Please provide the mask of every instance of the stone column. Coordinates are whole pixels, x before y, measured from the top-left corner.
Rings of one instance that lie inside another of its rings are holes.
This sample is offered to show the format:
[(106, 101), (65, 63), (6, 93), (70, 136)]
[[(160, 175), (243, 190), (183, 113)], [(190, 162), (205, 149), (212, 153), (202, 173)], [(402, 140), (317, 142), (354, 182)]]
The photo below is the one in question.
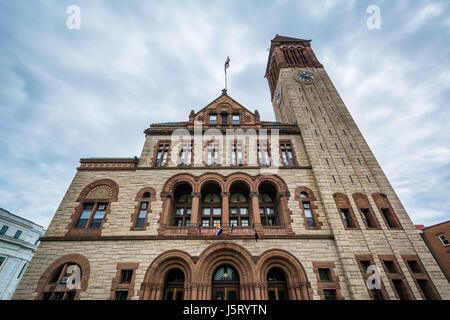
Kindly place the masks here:
[(279, 201), (281, 208), (282, 213), (285, 226), (287, 234), (293, 234), (293, 232), (292, 227), (290, 223), (289, 210), (287, 204), (287, 199), (289, 196), (289, 192), (287, 191), (285, 192), (283, 192), (279, 193)]
[(230, 227), (229, 224), (229, 199), (230, 193), (228, 192), (223, 192), (221, 193), (222, 199), (222, 222), (223, 234), (228, 234), (229, 232)]
[(263, 232), (263, 227), (261, 223), (261, 219), (259, 211), (259, 201), (258, 196), (259, 198), (259, 193), (257, 192), (250, 192), (251, 201), (252, 219), (252, 223), (254, 224), (256, 231), (260, 234), (264, 233)]
[(163, 233), (166, 228), (167, 225), (171, 223), (168, 220), (169, 215), (171, 206), (171, 194), (169, 193), (162, 193), (163, 201), (163, 209), (161, 217), (159, 229), (159, 233)]
[(199, 218), (200, 214), (199, 215), (200, 205), (200, 200), (201, 194), (198, 192), (192, 192), (192, 200), (190, 224), (189, 233), (194, 235), (197, 234), (197, 227), (199, 222)]

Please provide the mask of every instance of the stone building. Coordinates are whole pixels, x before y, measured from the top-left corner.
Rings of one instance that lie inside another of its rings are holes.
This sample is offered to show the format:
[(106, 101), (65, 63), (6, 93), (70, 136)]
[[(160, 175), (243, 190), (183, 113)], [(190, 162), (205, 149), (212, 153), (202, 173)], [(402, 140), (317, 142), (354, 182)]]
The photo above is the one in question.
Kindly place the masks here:
[(449, 282), (450, 282), (450, 220), (427, 227), (422, 228), (422, 233), (421, 234), (424, 240), (437, 262)]
[[(229, 96), (226, 91), (197, 112), (191, 111), (185, 122), (155, 123), (145, 130), (145, 141), (140, 158), (97, 158), (81, 159), (77, 172), (58, 209), (15, 295), (16, 299), (324, 299), (450, 299), (450, 289), (447, 281), (421, 238), (324, 69), (313, 53), (309, 41), (277, 35), (272, 41), (265, 75), (269, 84), (277, 122), (262, 121), (258, 112), (250, 110)], [(68, 274), (66, 268), (76, 264), (81, 270), (80, 288), (72, 291), (66, 288)], [(377, 266), (381, 281), (378, 287), (369, 286), (365, 283), (371, 275), (371, 265)], [(414, 271), (409, 267), (412, 262), (418, 267)]]
[(22, 278), (27, 267), (34, 254), (39, 243), (39, 237), (44, 234), (44, 228), (28, 220), (13, 214), (6, 210), (0, 208), (0, 300), (8, 300), (12, 297), (17, 286)]

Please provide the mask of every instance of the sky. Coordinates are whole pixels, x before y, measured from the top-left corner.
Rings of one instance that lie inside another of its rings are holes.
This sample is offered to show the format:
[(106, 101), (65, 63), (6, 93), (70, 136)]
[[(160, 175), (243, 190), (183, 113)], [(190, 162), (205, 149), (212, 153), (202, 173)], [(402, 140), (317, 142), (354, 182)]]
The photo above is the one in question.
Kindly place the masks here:
[[(450, 44), (450, 2), (429, 0), (365, 1), (344, 0), (278, 1), (76, 1), (10, 1), (0, 0), (0, 207), (47, 227), (75, 174), (81, 157), (139, 157), (144, 141), (144, 131), (152, 122), (185, 121), (192, 109), (197, 111), (221, 94), (224, 83), (223, 64), (228, 55), (231, 60), (228, 76), (228, 94), (251, 110), (258, 109), (263, 120), (274, 120), (269, 91), (264, 74), (271, 40), (276, 34), (312, 40), (312, 48), (333, 82), (414, 223), (429, 225), (449, 220), (450, 200)], [(80, 8), (80, 29), (69, 29), (67, 9), (71, 4)], [(372, 5), (379, 6), (381, 22), (380, 29), (369, 29), (366, 22), (373, 13), (365, 11)]]

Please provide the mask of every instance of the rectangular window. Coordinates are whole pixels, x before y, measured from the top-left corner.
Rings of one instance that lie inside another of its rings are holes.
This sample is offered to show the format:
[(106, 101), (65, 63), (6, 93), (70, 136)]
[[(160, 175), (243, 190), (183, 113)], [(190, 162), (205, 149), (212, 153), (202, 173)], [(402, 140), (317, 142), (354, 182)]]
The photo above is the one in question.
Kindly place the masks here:
[(241, 219), (241, 226), (246, 227), (250, 226), (249, 225), (249, 220), (247, 219)]
[(184, 144), (183, 143), (182, 148), (180, 155), (180, 161), (179, 165), (182, 166), (191, 166), (192, 152), (192, 144)]
[(220, 226), (221, 224), (221, 219), (213, 219), (213, 225), (214, 227), (218, 225)]
[(367, 272), (367, 270), (371, 264), (370, 261), (366, 260), (362, 260), (361, 262), (360, 260), (360, 263), (364, 272)]
[(144, 226), (145, 221), (147, 213), (148, 203), (149, 202), (142, 202), (141, 204), (139, 213), (138, 218), (136, 222), (136, 227), (141, 228)]
[(361, 209), (361, 213), (363, 217), (365, 222), (366, 222), (368, 228), (374, 228), (373, 224), (372, 223), (370, 217), (370, 213), (368, 209)]
[(293, 153), (292, 148), (290, 143), (280, 143), (281, 153), (284, 166), (289, 167), (295, 167), (295, 163)]
[(307, 225), (310, 227), (314, 227), (315, 225), (314, 218), (313, 220), (312, 212), (310, 207), (310, 203), (308, 202), (303, 202), (303, 207), (305, 216), (307, 221)]
[(221, 208), (213, 208), (213, 215), (220, 216), (221, 214)]
[(417, 283), (423, 295), (426, 300), (433, 300), (434, 296), (434, 294), (431, 289), (429, 285), (428, 280), (424, 279), (416, 279)]
[(221, 124), (223, 125), (227, 125), (228, 123), (228, 114), (221, 114)]
[(104, 216), (106, 212), (106, 204), (99, 204), (90, 223), (90, 228), (96, 229), (100, 227), (102, 223)]
[(407, 261), (407, 263), (410, 269), (413, 273), (422, 273), (422, 271), (417, 261), (413, 260), (409, 260), (411, 261)]
[(351, 219), (350, 214), (348, 209), (341, 209), (341, 215), (344, 221), (345, 226), (349, 228), (352, 228), (353, 226)]
[(331, 271), (327, 268), (320, 268), (318, 269), (320, 280), (323, 281), (331, 281), (330, 272)]
[(230, 226), (232, 226), (236, 227), (238, 224), (238, 220), (236, 219), (230, 219)]
[(233, 114), (232, 117), (233, 125), (239, 125), (240, 123), (240, 115), (238, 114)]
[(217, 124), (217, 115), (215, 114), (210, 114), (209, 119), (209, 123), (210, 125), (214, 125)]
[(381, 209), (382, 214), (385, 219), (386, 223), (388, 224), (389, 228), (394, 228), (396, 227), (391, 217), (390, 210), (386, 208), (382, 208), (384, 209)]
[(240, 143), (236, 143), (238, 144), (233, 144), (232, 149), (232, 166), (243, 166), (243, 159), (242, 144)]
[(207, 165), (210, 166), (218, 166), (218, 144), (208, 144), (207, 149), (208, 152), (207, 157)]
[(155, 163), (155, 167), (163, 167), (166, 165), (167, 161), (170, 144), (168, 143), (161, 143), (163, 144), (159, 144), (156, 157)]
[(336, 290), (335, 290), (325, 289), (327, 290), (323, 290), (324, 294), (325, 301), (326, 300), (336, 300)]
[(209, 227), (209, 219), (202, 219), (202, 227)]
[(270, 167), (271, 165), (270, 157), (269, 155), (268, 144), (266, 143), (258, 143), (257, 146), (258, 155), (258, 159), (260, 167), (265, 167), (263, 166)]
[(22, 233), (22, 231), (18, 230), (17, 230), (14, 236), (15, 239), (19, 239), (19, 238)]
[(443, 234), (442, 234), (438, 236), (443, 245), (446, 246), (450, 245), (449, 241), (445, 235)]
[(84, 207), (79, 219), (75, 227), (78, 228), (85, 228), (88, 221), (91, 215), (94, 205), (95, 204), (84, 204)]
[(8, 229), (9, 227), (5, 225), (1, 228), (0, 233), (0, 235), (4, 235)]
[(396, 273), (396, 268), (394, 262), (389, 260), (385, 260), (387, 261), (383, 261), (384, 264), (387, 272), (390, 273)]
[(3, 263), (6, 259), (6, 257), (0, 256), (0, 267), (1, 267)]
[(27, 265), (27, 263), (25, 263), (21, 269), (21, 270), (18, 275), (17, 278), (18, 279), (20, 279), (21, 275), (23, 274), (23, 272), (25, 269)]
[(133, 270), (121, 270), (121, 283), (130, 283), (133, 275)]
[(115, 300), (127, 300), (128, 292), (129, 291), (116, 291), (115, 298)]
[(394, 286), (394, 288), (398, 296), (399, 300), (406, 300), (406, 294), (404, 286), (402, 280), (394, 279), (393, 278), (392, 282)]

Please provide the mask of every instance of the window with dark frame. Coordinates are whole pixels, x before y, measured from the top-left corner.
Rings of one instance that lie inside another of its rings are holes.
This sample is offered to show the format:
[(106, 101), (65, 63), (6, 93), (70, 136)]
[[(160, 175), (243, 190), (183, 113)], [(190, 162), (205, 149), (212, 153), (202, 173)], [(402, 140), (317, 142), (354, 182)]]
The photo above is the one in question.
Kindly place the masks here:
[(280, 147), (283, 164), (286, 167), (295, 167), (295, 163), (294, 156), (291, 143), (289, 142), (280, 142)]
[(329, 268), (320, 268), (318, 269), (319, 275), (319, 277), (321, 281), (331, 281), (330, 270)]
[(83, 209), (79, 218), (74, 228), (83, 229), (89, 228), (96, 229), (100, 228), (104, 218), (108, 204), (106, 203), (86, 203), (83, 205)]
[(245, 190), (245, 186), (238, 184), (236, 185), (234, 184), (231, 189), (231, 195), (229, 199), (229, 211), (230, 225), (246, 227), (250, 226), (250, 205), (249, 198), (247, 194), (249, 190)]
[(187, 167), (191, 166), (192, 160), (192, 144), (190, 143), (185, 143), (181, 145), (180, 158), (179, 166), (182, 167)]
[(236, 142), (235, 142), (232, 147), (232, 166), (243, 166), (244, 163), (243, 158), (243, 150), (242, 143)]
[[(53, 273), (50, 278), (50, 280), (44, 288), (45, 291), (42, 293), (41, 300), (74, 300), (76, 295), (77, 290), (68, 290), (66, 286), (68, 277), (71, 275), (67, 273), (67, 268), (72, 265), (75, 265), (75, 263), (70, 262), (59, 266)], [(79, 278), (82, 279), (82, 273)]]
[(121, 271), (121, 278), (120, 282), (123, 283), (130, 283), (132, 279), (134, 271), (133, 269), (124, 269), (122, 270)]
[(385, 260), (384, 262), (383, 260), (383, 263), (387, 272), (390, 273), (397, 273), (397, 270), (393, 261), (389, 260)]
[(382, 208), (381, 210), (382, 214), (385, 219), (386, 223), (387, 223), (389, 228), (394, 228), (397, 226), (392, 218), (391, 214), (390, 209), (386, 208)]
[(233, 114), (232, 117), (233, 125), (239, 125), (240, 123), (240, 115), (238, 114)]
[(438, 236), (440, 240), (444, 246), (449, 246), (450, 244), (450, 243), (446, 236), (444, 235), (446, 234), (441, 234)]
[(373, 228), (377, 227), (373, 224), (372, 220), (372, 217), (369, 209), (365, 208), (361, 208), (360, 211), (363, 218), (368, 228)]
[(228, 125), (228, 115), (227, 113), (223, 113), (222, 115), (221, 113), (221, 124), (224, 125)]
[(261, 142), (257, 144), (258, 160), (260, 168), (261, 167), (270, 167), (271, 165), (270, 156), (269, 152), (268, 143), (264, 142)]
[(422, 273), (422, 270), (419, 265), (417, 261), (413, 260), (409, 260), (408, 262), (407, 260), (407, 263), (410, 269), (413, 273)]
[(350, 214), (349, 209), (340, 209), (341, 215), (343, 219), (345, 226), (349, 228), (353, 228), (354, 227), (354, 223), (353, 222)]
[(405, 300), (407, 299), (407, 295), (406, 290), (404, 286), (403, 281), (398, 279), (392, 279), (392, 282), (396, 293), (397, 293), (399, 300)]
[(14, 236), (15, 239), (19, 239), (20, 235), (21, 237), (22, 231), (21, 230), (17, 230)]
[(325, 300), (336, 300), (336, 290), (332, 289), (324, 289), (323, 291)]
[(116, 291), (115, 294), (115, 300), (127, 300), (128, 295), (128, 291), (122, 290), (120, 291)]
[(170, 145), (169, 143), (160, 143), (157, 150), (157, 153), (155, 161), (155, 167), (165, 167), (167, 163), (167, 161)]
[(176, 196), (174, 208), (174, 226), (182, 227), (186, 227), (190, 226), (190, 222), (192, 211), (192, 199), (191, 188), (184, 190), (180, 193), (181, 194)]
[(9, 228), (9, 227), (5, 225), (3, 226), (2, 227), (0, 231), (0, 235), (4, 235)]
[(144, 226), (147, 215), (148, 208), (149, 204), (149, 202), (141, 202), (138, 216), (135, 227), (138, 228), (143, 228)]
[(218, 157), (219, 147), (217, 143), (211, 143), (207, 145), (207, 166), (218, 166)]
[(261, 222), (263, 226), (275, 226), (279, 225), (277, 215), (278, 217), (277, 206), (275, 202), (274, 195), (270, 193), (262, 193), (260, 192), (258, 197)]
[(215, 114), (210, 114), (209, 117), (209, 124), (212, 125), (216, 125), (217, 123), (217, 115)]
[(217, 224), (221, 225), (222, 211), (222, 201), (220, 193), (220, 188), (218, 185), (211, 183), (205, 185), (202, 189), (202, 194), (201, 217), (201, 221), (202, 227), (213, 227)]

